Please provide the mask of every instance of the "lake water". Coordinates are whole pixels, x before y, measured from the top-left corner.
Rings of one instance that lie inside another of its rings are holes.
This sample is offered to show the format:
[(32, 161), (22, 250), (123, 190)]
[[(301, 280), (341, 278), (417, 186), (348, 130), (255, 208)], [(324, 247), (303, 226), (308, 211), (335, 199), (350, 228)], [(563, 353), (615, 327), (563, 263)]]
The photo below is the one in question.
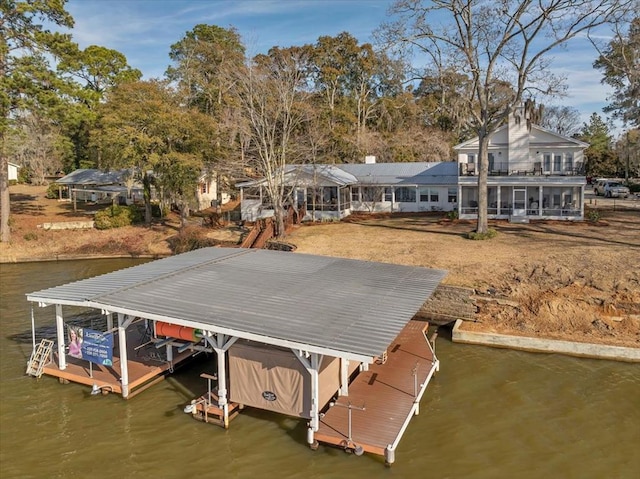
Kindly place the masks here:
[[(205, 367), (196, 362), (127, 402), (117, 395), (91, 396), (88, 387), (74, 384), (62, 385), (53, 377), (37, 380), (24, 374), (32, 343), (19, 343), (10, 337), (30, 329), (31, 305), (24, 297), (27, 293), (141, 263), (130, 260), (81, 261), (0, 265), (0, 478), (187, 478), (204, 477), (229, 478), (427, 478), (640, 478), (640, 365), (511, 351), (451, 343), (442, 333), (436, 345), (441, 367), (423, 397), (419, 415), (413, 419), (396, 452), (396, 462), (388, 469), (380, 457), (368, 455), (360, 457), (324, 445), (314, 452), (307, 447), (305, 421), (248, 408), (232, 421), (228, 430), (198, 422), (182, 411), (186, 403), (206, 390), (206, 383), (197, 376)], [(34, 307), (37, 326), (54, 323), (54, 308)]]

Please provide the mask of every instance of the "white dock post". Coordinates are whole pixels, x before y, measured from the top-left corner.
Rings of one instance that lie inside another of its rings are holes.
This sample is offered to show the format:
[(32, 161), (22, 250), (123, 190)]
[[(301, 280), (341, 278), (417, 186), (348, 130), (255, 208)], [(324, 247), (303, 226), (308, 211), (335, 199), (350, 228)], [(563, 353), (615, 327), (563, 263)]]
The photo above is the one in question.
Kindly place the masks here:
[(58, 348), (58, 365), (60, 370), (66, 370), (65, 340), (65, 329), (62, 308), (62, 304), (56, 304), (56, 325)]
[(348, 382), (349, 360), (344, 358), (340, 358), (340, 374), (341, 374), (339, 395), (344, 396), (348, 396)]
[(125, 315), (121, 313), (118, 313), (118, 326), (119, 348), (120, 359), (121, 377), (122, 398), (128, 397), (129, 391), (128, 364), (127, 352)]

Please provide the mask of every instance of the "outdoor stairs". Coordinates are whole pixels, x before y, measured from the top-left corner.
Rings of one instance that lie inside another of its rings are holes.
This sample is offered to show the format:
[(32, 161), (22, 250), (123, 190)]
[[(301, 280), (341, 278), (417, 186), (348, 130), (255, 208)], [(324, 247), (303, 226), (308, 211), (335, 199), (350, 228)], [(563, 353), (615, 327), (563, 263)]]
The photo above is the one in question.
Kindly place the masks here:
[(33, 351), (27, 366), (26, 374), (39, 378), (42, 376), (45, 365), (51, 361), (51, 353), (54, 345), (54, 341), (47, 339), (42, 339)]

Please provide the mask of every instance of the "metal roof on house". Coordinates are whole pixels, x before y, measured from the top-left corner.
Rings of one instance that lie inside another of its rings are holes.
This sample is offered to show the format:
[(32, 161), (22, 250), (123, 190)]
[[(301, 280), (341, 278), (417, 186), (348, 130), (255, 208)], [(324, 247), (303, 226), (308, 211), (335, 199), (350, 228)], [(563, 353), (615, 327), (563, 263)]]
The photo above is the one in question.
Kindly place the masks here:
[(369, 163), (340, 165), (341, 168), (355, 176), (360, 184), (399, 185), (405, 184), (410, 185), (456, 185), (458, 177), (457, 162), (408, 162), (406, 163)]
[(75, 185), (108, 185), (121, 183), (125, 181), (125, 176), (131, 171), (126, 169), (106, 172), (98, 169), (78, 169), (67, 175), (54, 181), (58, 184)]
[(99, 276), (28, 294), (26, 299), (43, 304), (58, 304), (82, 306), (193, 327), (276, 345), (369, 362), (384, 351), (430, 296), (447, 272), (442, 270), (266, 250), (227, 248), (205, 248)]
[[(286, 180), (288, 184), (295, 184), (297, 175), (309, 177), (314, 175), (339, 186), (358, 184), (371, 185), (456, 185), (458, 176), (457, 162), (411, 162), (409, 163), (373, 163), (326, 165), (288, 165)], [(256, 186), (265, 183), (263, 179), (236, 184), (237, 187)]]

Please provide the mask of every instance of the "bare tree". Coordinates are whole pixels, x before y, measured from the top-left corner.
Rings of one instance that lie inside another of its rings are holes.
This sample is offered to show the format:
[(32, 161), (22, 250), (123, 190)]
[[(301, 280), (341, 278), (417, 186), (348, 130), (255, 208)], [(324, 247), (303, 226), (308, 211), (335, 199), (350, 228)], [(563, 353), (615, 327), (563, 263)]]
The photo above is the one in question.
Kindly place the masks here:
[(237, 90), (240, 109), (248, 127), (241, 133), (246, 135), (247, 154), (256, 172), (265, 179), (266, 192), (274, 210), (275, 222), (275, 233), (278, 238), (284, 236), (284, 209), (285, 199), (290, 190), (285, 183), (286, 166), (295, 161), (296, 149), (294, 139), (296, 132), (306, 120), (305, 110), (300, 104), (304, 97), (303, 88), (305, 77), (300, 64), (306, 61), (304, 50), (295, 48), (284, 50), (274, 48), (266, 55), (258, 55), (237, 79)]
[[(427, 68), (431, 75), (453, 70), (461, 72), (470, 79), (466, 92), (467, 110), (479, 142), (478, 210), (477, 233), (488, 232), (487, 202), (488, 142), (490, 133), (505, 120), (511, 111), (526, 99), (563, 93), (563, 79), (550, 73), (548, 54), (580, 34), (607, 23), (615, 23), (633, 4), (634, 0), (502, 0), (493, 2), (478, 0), (398, 0), (390, 10), (397, 18), (380, 29), (380, 38), (385, 44), (408, 48), (427, 57)], [(525, 118), (531, 113), (525, 108)]]
[(578, 110), (572, 107), (566, 106), (552, 106), (543, 108), (540, 126), (565, 136), (571, 136), (579, 131), (581, 127), (581, 120)]

